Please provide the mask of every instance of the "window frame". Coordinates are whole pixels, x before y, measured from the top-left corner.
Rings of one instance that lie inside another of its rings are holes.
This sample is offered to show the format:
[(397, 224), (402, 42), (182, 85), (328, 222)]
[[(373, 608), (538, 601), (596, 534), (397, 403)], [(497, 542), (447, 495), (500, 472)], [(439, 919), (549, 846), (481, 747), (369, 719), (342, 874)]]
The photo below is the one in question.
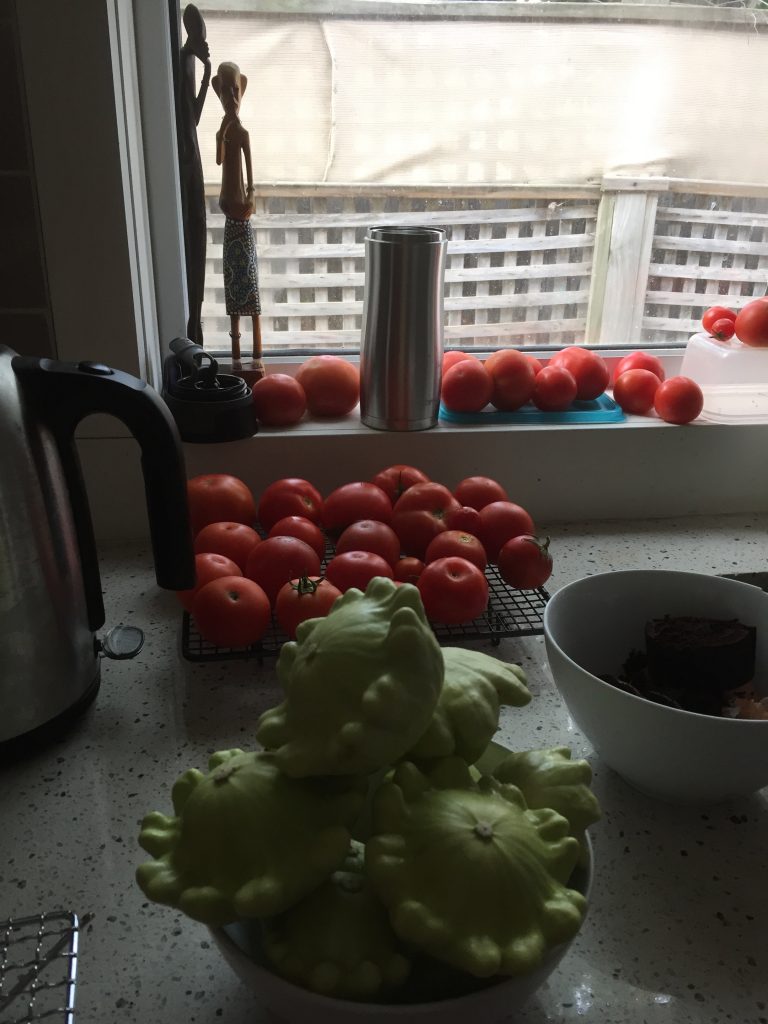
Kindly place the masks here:
[[(679, 428), (653, 422), (636, 422), (598, 427), (508, 427), (491, 432), (443, 427), (413, 435), (307, 424), (298, 431), (265, 432), (247, 440), (226, 445), (184, 445), (188, 472), (239, 472), (257, 489), (286, 469), (316, 468), (325, 485), (340, 475), (348, 479), (403, 459), (404, 451), (423, 461), (426, 468), (449, 479), (462, 470), (477, 471), (483, 450), (513, 488), (534, 497), (536, 512), (544, 524), (555, 521), (768, 510), (768, 475), (753, 471), (762, 464), (768, 441), (768, 425), (729, 426), (705, 423)], [(140, 25), (142, 8), (153, 6), (139, 1), (129, 12), (130, 0), (82, 0), (78, 5), (49, 5), (47, 0), (23, 0), (22, 45), (30, 98), (33, 144), (51, 281), (57, 279), (52, 301), (61, 358), (73, 360), (95, 358), (143, 376), (142, 350), (149, 342), (136, 311), (136, 265), (128, 258), (133, 245), (125, 196), (132, 150), (118, 144), (121, 125), (127, 131), (120, 80), (111, 63), (115, 42), (112, 33), (133, 24), (116, 16), (134, 12)], [(135, 445), (111, 418), (81, 431), (81, 451), (98, 534), (104, 540), (146, 537), (146, 513)], [(99, 270), (99, 290), (91, 300), (80, 268), (71, 266), (71, 221), (61, 214), (86, 211), (78, 226), (90, 261)], [(61, 133), (39, 140), (40, 129), (74, 112), (79, 116), (67, 144), (83, 143), (81, 152), (62, 152), (55, 144)], [(84, 37), (90, 42), (88, 67), (71, 66)], [(157, 211), (139, 189), (153, 231)], [(181, 247), (169, 245), (171, 261), (182, 266)], [(177, 292), (174, 298), (180, 333), (185, 329)], [(142, 94), (154, 95), (151, 77), (141, 83)], [(172, 298), (156, 289), (157, 310)], [(52, 250), (64, 256), (52, 261), (51, 239), (60, 236)], [(180, 219), (180, 205), (171, 201), (169, 208)], [(90, 103), (94, 89), (101, 102)]]

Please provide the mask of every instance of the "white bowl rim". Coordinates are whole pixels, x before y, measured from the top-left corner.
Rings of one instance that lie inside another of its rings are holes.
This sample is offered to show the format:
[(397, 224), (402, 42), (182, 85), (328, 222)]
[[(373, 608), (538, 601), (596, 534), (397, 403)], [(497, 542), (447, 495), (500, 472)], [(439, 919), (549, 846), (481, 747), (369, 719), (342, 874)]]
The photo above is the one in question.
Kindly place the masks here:
[[(628, 692), (601, 679), (572, 659), (552, 636), (549, 625), (552, 604), (559, 596), (589, 580), (600, 577), (652, 575), (718, 579), (726, 579), (713, 574), (676, 570), (642, 569), (631, 569), (627, 570), (611, 570), (582, 577), (565, 585), (553, 594), (544, 607), (543, 624), (545, 640), (552, 644), (563, 658), (578, 670), (586, 675), (601, 687), (620, 694), (627, 699), (657, 708), (662, 712), (715, 722), (728, 723), (742, 728), (768, 725), (768, 719), (744, 719), (726, 716), (716, 716), (668, 706)], [(748, 587), (759, 590), (752, 584), (730, 579), (726, 581), (741, 588)]]
[[(340, 1009), (347, 1011), (352, 1007), (358, 1006), (362, 1009), (361, 1019), (364, 1020), (366, 1006), (384, 1013), (390, 1013), (394, 1021), (406, 1012), (414, 1016), (433, 1012), (437, 1010), (467, 1006), (477, 997), (516, 981), (523, 981), (533, 973), (503, 977), (493, 985), (457, 997), (416, 1003), (374, 1003), (344, 999), (323, 995), (304, 988), (284, 978), (264, 965), (248, 960), (254, 967), (269, 974), (277, 983), (290, 989), (300, 998), (315, 1002), (319, 1000), (325, 1010)], [(583, 838), (588, 853), (586, 867), (578, 863), (573, 871), (581, 870), (585, 875), (583, 894), (587, 902), (580, 927), (572, 938), (550, 948), (547, 952), (555, 956), (559, 954), (578, 938), (589, 912), (595, 874), (594, 847), (589, 832), (585, 830)], [(211, 927), (217, 941), (228, 946), (239, 956), (249, 959), (244, 952), (222, 927)]]

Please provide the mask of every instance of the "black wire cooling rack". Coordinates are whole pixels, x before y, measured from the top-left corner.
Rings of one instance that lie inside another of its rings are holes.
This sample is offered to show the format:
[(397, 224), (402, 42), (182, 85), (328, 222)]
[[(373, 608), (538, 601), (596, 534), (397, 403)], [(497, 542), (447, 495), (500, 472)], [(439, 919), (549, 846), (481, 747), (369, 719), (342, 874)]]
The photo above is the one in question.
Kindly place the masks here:
[[(480, 641), (490, 641), (495, 647), (503, 638), (538, 635), (543, 632), (542, 616), (549, 594), (544, 588), (523, 591), (512, 588), (504, 582), (495, 565), (489, 565), (485, 572), (489, 587), (489, 604), (484, 614), (479, 618), (457, 625), (434, 625), (433, 630), (441, 644), (453, 646)], [(181, 651), (186, 660), (197, 662), (255, 659), (261, 661), (276, 657), (282, 646), (289, 638), (273, 619), (266, 633), (259, 642), (248, 647), (234, 649), (217, 647), (202, 638), (189, 614), (184, 611), (182, 622)]]

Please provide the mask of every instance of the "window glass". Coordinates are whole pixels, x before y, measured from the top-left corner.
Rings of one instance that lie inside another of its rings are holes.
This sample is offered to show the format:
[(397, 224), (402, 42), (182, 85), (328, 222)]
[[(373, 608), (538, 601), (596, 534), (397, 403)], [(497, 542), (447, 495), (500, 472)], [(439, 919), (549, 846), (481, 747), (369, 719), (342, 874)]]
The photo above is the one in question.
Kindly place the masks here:
[[(768, 11), (766, 5), (484, 2), (420, 5), (372, 0), (333, 3), (210, 2), (202, 5), (214, 74), (221, 61), (235, 62), (248, 77), (239, 116), (250, 136), (257, 207), (251, 221), (258, 257), (264, 352), (356, 350), (359, 346), (365, 271), (363, 240), (368, 227), (382, 222), (446, 227), (449, 241), (445, 283), (445, 345), (480, 348), (577, 344), (654, 347), (684, 344), (710, 304), (738, 306), (766, 292), (768, 276), (768, 108), (760, 98), (768, 64)], [(221, 104), (210, 89), (198, 129), (207, 198), (208, 238), (203, 324), (206, 346), (225, 353), (229, 348), (222, 265), (224, 217), (219, 208), (220, 173), (214, 140), (222, 118)]]

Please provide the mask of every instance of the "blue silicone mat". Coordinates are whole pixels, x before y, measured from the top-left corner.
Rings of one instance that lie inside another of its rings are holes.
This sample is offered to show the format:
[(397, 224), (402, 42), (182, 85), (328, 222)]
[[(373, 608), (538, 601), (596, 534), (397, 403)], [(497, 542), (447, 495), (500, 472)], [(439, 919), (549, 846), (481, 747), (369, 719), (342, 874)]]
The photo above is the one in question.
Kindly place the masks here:
[(606, 392), (596, 399), (588, 401), (574, 401), (567, 411), (559, 412), (544, 412), (529, 403), (517, 410), (510, 412), (497, 411), (490, 404), (486, 409), (476, 413), (465, 413), (453, 412), (440, 405), (439, 418), (445, 422), (457, 424), (521, 424), (525, 425), (546, 424), (600, 424), (620, 422), (626, 418), (624, 412)]

